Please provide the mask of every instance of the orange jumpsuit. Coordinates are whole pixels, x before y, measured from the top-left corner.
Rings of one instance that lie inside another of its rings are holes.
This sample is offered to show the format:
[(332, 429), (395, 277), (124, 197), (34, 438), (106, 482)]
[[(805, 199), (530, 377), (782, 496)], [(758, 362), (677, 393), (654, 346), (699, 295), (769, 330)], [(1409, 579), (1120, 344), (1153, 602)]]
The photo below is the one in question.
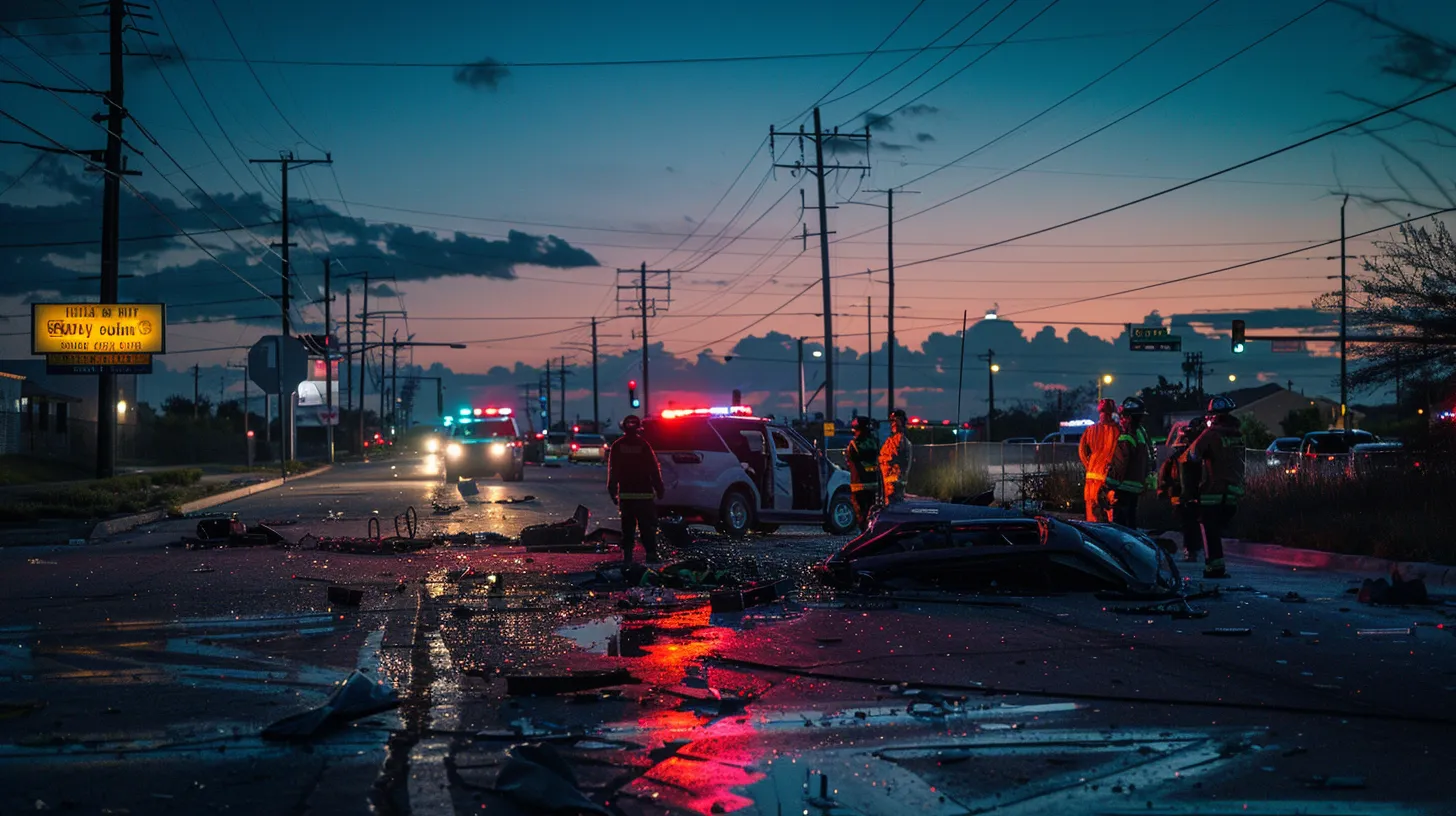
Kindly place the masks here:
[(1088, 521), (1103, 522), (1110, 520), (1108, 508), (1102, 506), (1100, 495), (1121, 430), (1120, 426), (1114, 421), (1106, 420), (1090, 427), (1083, 433), (1079, 446), (1079, 457), (1086, 471), (1086, 478), (1084, 486), (1084, 499), (1086, 506), (1086, 517)]

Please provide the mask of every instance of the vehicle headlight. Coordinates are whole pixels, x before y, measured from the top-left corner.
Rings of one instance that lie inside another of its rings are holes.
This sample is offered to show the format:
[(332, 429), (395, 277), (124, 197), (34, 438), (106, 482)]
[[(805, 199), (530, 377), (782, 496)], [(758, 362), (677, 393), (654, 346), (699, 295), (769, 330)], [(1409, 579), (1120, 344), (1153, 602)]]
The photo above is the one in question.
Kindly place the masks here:
[(505, 454), (507, 450), (507, 446), (503, 443), (493, 443), (491, 446), (491, 451), (492, 455), (500, 456)]
[(425, 446), (427, 453), (436, 453), (439, 448), (439, 441), (433, 437), (426, 440)]
[(453, 443), (447, 446), (446, 451), (447, 456), (453, 458), (457, 458), (461, 456), (463, 452), (461, 445), (457, 443)]

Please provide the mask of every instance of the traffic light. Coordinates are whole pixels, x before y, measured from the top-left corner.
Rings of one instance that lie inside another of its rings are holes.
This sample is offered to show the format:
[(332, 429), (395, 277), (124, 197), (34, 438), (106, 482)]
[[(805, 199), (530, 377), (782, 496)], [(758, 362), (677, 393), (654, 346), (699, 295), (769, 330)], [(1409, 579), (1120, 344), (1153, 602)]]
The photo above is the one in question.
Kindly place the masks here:
[(637, 380), (629, 380), (628, 386), (629, 388), (629, 398), (631, 408), (638, 409), (641, 407), (641, 403), (636, 394)]
[(1232, 329), (1231, 348), (1233, 353), (1240, 354), (1244, 352), (1246, 347), (1245, 338), (1245, 320), (1234, 320), (1232, 323)]

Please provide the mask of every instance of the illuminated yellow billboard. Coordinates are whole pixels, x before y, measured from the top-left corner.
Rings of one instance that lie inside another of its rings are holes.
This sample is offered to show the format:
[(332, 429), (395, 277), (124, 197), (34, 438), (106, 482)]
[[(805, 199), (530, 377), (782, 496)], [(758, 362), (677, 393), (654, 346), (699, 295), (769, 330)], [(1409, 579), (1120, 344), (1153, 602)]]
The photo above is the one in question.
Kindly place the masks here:
[(165, 354), (165, 306), (161, 304), (32, 304), (32, 354), (128, 354)]

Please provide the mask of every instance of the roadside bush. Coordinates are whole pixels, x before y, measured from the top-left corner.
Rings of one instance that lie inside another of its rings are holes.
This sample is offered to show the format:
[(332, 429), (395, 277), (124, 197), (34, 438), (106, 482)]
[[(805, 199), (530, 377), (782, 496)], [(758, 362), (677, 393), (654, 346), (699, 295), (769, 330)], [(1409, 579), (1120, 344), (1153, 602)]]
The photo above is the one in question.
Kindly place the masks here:
[(923, 465), (912, 465), (908, 487), (911, 493), (943, 500), (976, 495), (993, 488), (993, 483), (987, 469), (982, 465), (970, 461), (958, 462), (952, 458)]
[(150, 474), (151, 484), (158, 487), (177, 487), (193, 485), (201, 480), (203, 473), (201, 469), (195, 468), (189, 468), (157, 472)]
[(1450, 499), (1456, 492), (1456, 469), (1448, 467), (1424, 471), (1401, 469), (1361, 477), (1319, 475), (1291, 478), (1278, 472), (1252, 475), (1234, 523), (1234, 534), (1243, 539), (1292, 547), (1401, 560), (1456, 564), (1456, 541), (1450, 532), (1456, 524), (1456, 503)]

